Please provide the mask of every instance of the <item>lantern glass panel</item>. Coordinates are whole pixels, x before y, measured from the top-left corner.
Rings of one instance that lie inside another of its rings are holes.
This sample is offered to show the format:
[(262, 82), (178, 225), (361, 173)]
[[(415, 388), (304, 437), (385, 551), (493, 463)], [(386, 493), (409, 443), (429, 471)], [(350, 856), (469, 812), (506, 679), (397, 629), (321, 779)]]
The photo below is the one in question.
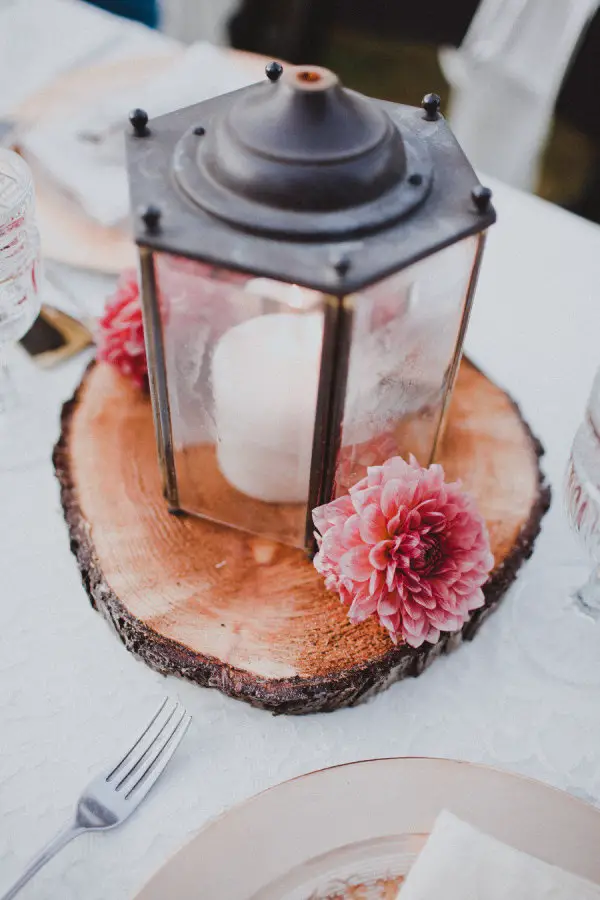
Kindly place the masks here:
[(179, 508), (221, 523), (299, 547), (304, 545), (324, 321), (324, 298), (318, 293), (268, 279), (260, 279), (167, 254), (155, 254), (155, 267), (161, 313)]
[(460, 353), (468, 311), (469, 289), (480, 237), (473, 236), (456, 243), (347, 299), (346, 304), (352, 311), (353, 321), (347, 385), (335, 482), (335, 496), (341, 495), (365, 475), (369, 465), (378, 465), (396, 454), (406, 458), (412, 453), (423, 466), (432, 461)]

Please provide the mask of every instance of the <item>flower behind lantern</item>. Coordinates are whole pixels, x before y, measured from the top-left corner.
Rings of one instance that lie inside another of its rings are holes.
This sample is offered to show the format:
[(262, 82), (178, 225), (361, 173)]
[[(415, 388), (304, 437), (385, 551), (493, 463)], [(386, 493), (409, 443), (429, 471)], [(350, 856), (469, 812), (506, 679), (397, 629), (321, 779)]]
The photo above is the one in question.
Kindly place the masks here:
[(136, 274), (134, 270), (126, 270), (121, 276), (115, 294), (107, 301), (103, 317), (99, 321), (96, 337), (97, 347), (97, 359), (109, 363), (115, 367), (125, 376), (129, 378), (140, 388), (146, 389), (148, 385), (148, 378), (141, 305)]
[(369, 468), (367, 476), (350, 489), (349, 494), (315, 509), (313, 515), (319, 548), (314, 560), (315, 567), (325, 578), (326, 588), (338, 592), (342, 601), (350, 606), (349, 617), (356, 624), (375, 614), (396, 643), (400, 637), (414, 648), (426, 641), (436, 644), (442, 632), (459, 631), (472, 611), (484, 604), (482, 588), (494, 564), (485, 523), (470, 496), (462, 490), (459, 483), (445, 483), (443, 469), (438, 464), (422, 469), (413, 457), (408, 464), (400, 457), (393, 457), (382, 465)]

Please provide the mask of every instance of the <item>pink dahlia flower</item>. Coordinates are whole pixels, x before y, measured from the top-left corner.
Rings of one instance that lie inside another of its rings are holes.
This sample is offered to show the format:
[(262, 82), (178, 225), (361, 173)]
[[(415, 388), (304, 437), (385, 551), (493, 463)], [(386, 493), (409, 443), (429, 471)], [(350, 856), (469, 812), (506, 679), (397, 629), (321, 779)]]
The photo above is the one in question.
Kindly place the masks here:
[(366, 476), (350, 489), (349, 494), (315, 509), (313, 515), (319, 548), (313, 564), (324, 577), (327, 588), (338, 593), (342, 601), (350, 606), (349, 617), (356, 624), (375, 614), (396, 644), (399, 638), (417, 648), (425, 641), (436, 644), (442, 632), (457, 632), (469, 618), (470, 612), (484, 604), (482, 588), (494, 564), (486, 526), (471, 497), (462, 490), (459, 483), (445, 483), (443, 468), (437, 464), (423, 469), (412, 456), (409, 463), (396, 455), (380, 466), (370, 467)]
[(134, 270), (127, 270), (120, 278), (115, 295), (107, 301), (104, 314), (99, 322), (96, 337), (98, 360), (107, 362), (114, 366), (124, 375), (132, 380), (138, 387), (146, 389), (148, 385), (142, 311), (136, 274)]

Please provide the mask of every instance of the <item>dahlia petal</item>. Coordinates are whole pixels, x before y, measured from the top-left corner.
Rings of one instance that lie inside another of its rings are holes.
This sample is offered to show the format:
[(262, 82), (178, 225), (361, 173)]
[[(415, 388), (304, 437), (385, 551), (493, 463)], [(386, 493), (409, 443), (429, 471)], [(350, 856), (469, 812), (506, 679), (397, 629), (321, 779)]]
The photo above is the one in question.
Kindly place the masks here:
[(351, 494), (365, 489), (370, 486), (367, 476), (365, 476), (354, 484), (354, 485), (349, 488), (349, 493)]
[(382, 472), (382, 476), (385, 480), (398, 478), (403, 479), (409, 475), (410, 471), (410, 467), (404, 459), (398, 455), (385, 461), (381, 467)]
[(376, 612), (378, 607), (376, 599), (373, 598), (368, 595), (364, 597), (358, 597), (354, 599), (350, 607), (348, 614), (352, 622), (356, 624), (364, 621)]
[(420, 595), (424, 597), (431, 598), (435, 601), (434, 594), (433, 585), (431, 581), (426, 578), (420, 578)]
[(411, 556), (403, 553), (396, 552), (393, 556), (397, 566), (403, 569), (409, 569), (411, 561)]
[(405, 597), (402, 604), (403, 613), (405, 617), (409, 618), (416, 623), (425, 623), (425, 615), (422, 607), (417, 604), (413, 597)]
[(396, 514), (392, 518), (388, 520), (388, 533), (392, 536), (398, 535), (403, 529), (407, 513), (407, 507), (401, 506)]
[(407, 591), (412, 592), (420, 592), (421, 588), (421, 584), (419, 576), (408, 568), (402, 570), (401, 578), (405, 585)]
[(425, 640), (425, 636), (421, 635), (414, 635), (410, 633), (403, 630), (403, 635), (405, 642), (414, 648), (419, 648), (423, 644)]
[(372, 568), (369, 561), (369, 547), (365, 545), (360, 545), (354, 547), (343, 555), (340, 560), (340, 570), (343, 576), (349, 577), (358, 582), (368, 581), (372, 572)]
[(404, 482), (397, 478), (393, 478), (385, 483), (381, 490), (381, 509), (386, 519), (390, 519), (395, 515), (406, 498), (406, 486)]
[(379, 506), (373, 503), (365, 508), (360, 518), (360, 536), (365, 543), (374, 544), (378, 542), (386, 540), (388, 536), (386, 520)]
[(353, 595), (351, 590), (346, 586), (342, 584), (339, 584), (335, 589), (337, 589), (339, 593), (341, 603), (350, 607), (353, 602)]
[(390, 591), (393, 587), (396, 575), (396, 564), (389, 562), (386, 571), (386, 585)]
[(418, 638), (424, 638), (430, 627), (430, 625), (426, 619), (415, 620), (411, 617), (406, 615), (403, 610), (402, 617), (402, 628), (403, 634), (407, 635), (410, 634)]
[(423, 590), (419, 593), (414, 595), (414, 600), (417, 604), (425, 609), (429, 610), (433, 610), (437, 608), (438, 604), (437, 599), (432, 596), (428, 596)]
[(317, 507), (312, 511), (313, 522), (318, 531), (323, 534), (337, 517), (341, 517), (345, 518), (355, 512), (351, 500), (346, 494), (330, 503)]
[(428, 477), (429, 482), (436, 487), (440, 487), (444, 484), (445, 476), (444, 470), (442, 466), (438, 464), (434, 464), (429, 467), (427, 471)]
[(413, 509), (408, 512), (406, 519), (406, 523), (405, 527), (410, 530), (417, 531), (421, 530), (421, 517), (417, 509)]
[(143, 347), (141, 347), (134, 341), (130, 340), (124, 342), (123, 347), (123, 351), (127, 353), (130, 357), (142, 355), (145, 352)]
[(380, 617), (380, 623), (391, 633), (399, 633), (402, 625), (402, 621), (399, 613), (396, 612), (392, 615), (385, 615)]
[(472, 591), (472, 585), (469, 579), (459, 579), (453, 586), (453, 591), (462, 601), (466, 601), (467, 598), (471, 595)]
[(387, 540), (383, 540), (371, 547), (369, 554), (369, 561), (372, 567), (379, 571), (385, 571), (390, 561), (390, 552), (394, 542)]
[(441, 609), (446, 613), (453, 615), (456, 613), (456, 602), (454, 597), (445, 597), (438, 594), (438, 602)]
[(381, 466), (369, 466), (367, 470), (367, 474), (366, 478), (368, 486), (371, 487), (377, 486), (381, 484), (383, 479), (383, 470)]
[(342, 539), (345, 547), (349, 549), (362, 543), (360, 530), (361, 520), (357, 513), (349, 517), (344, 524), (342, 530)]
[(455, 504), (451, 503), (446, 503), (444, 507), (444, 513), (447, 523), (453, 523), (459, 511), (459, 507)]
[(371, 596), (378, 598), (385, 589), (385, 581), (382, 572), (374, 571), (371, 575), (368, 585), (368, 591)]
[(446, 517), (444, 513), (436, 510), (423, 510), (423, 504), (419, 509), (420, 514), (424, 523), (431, 527), (437, 527), (444, 526), (446, 521)]
[(433, 497), (427, 497), (418, 504), (418, 510), (422, 515), (426, 513), (433, 512), (435, 511), (437, 504), (437, 498)]
[(380, 597), (376, 605), (379, 616), (391, 616), (399, 611), (399, 599), (396, 593), (386, 593)]
[(469, 611), (482, 607), (485, 603), (485, 597), (480, 587), (469, 597), (466, 606)]
[(447, 614), (443, 614), (440, 610), (435, 613), (430, 613), (428, 616), (428, 620), (431, 626), (445, 632), (450, 632), (459, 630), (463, 624), (463, 618), (460, 616), (455, 616)]
[(366, 507), (379, 501), (380, 488), (376, 486), (357, 491), (353, 491), (350, 496), (354, 509), (359, 515), (363, 515), (364, 511)]
[(326, 530), (322, 537), (321, 552), (324, 558), (328, 559), (331, 565), (338, 565), (347, 548), (344, 545), (341, 532), (342, 530), (340, 526), (335, 526)]

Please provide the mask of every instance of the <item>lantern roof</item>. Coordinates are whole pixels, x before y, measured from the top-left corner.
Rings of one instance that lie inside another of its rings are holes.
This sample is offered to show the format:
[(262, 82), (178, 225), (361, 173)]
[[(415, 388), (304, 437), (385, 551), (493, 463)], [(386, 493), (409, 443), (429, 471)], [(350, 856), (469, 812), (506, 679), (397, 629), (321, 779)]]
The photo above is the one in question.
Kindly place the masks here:
[(496, 219), (488, 191), (481, 187), (472, 168), (439, 111), (439, 98), (429, 94), (418, 108), (368, 98), (342, 87), (334, 73), (319, 67), (284, 67), (271, 63), (264, 82), (150, 120), (142, 109), (131, 113), (132, 132), (127, 137), (128, 166), (135, 238), (139, 245), (336, 294), (352, 293), (466, 236), (484, 230)]

